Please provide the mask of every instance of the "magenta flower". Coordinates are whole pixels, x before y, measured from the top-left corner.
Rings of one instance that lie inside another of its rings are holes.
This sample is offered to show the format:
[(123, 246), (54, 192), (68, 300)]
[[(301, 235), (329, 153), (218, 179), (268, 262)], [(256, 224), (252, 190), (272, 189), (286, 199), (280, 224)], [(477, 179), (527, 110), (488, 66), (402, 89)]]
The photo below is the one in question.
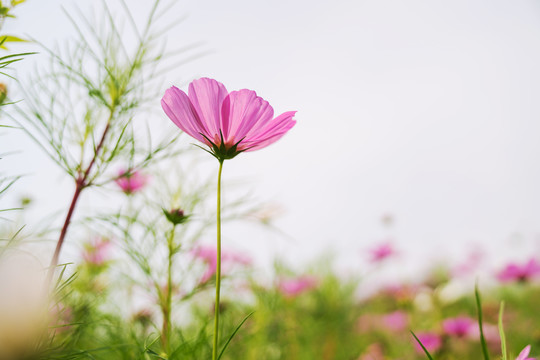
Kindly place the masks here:
[(517, 281), (524, 282), (528, 281), (536, 277), (540, 276), (540, 263), (534, 259), (530, 259), (527, 263), (522, 265), (514, 263), (508, 264), (497, 276), (500, 281), (507, 282)]
[[(205, 272), (201, 278), (200, 283), (205, 283), (210, 280), (215, 273), (217, 269), (217, 249), (213, 247), (205, 246), (201, 246), (194, 249), (192, 253), (196, 258), (200, 259), (206, 263), (207, 267)], [(222, 252), (222, 263), (226, 268), (224, 272), (228, 269), (236, 264), (247, 266), (251, 265), (251, 259), (245, 255), (237, 253), (231, 252)]]
[(142, 189), (146, 185), (148, 180), (147, 176), (138, 171), (120, 170), (118, 174), (118, 178), (115, 180), (116, 184), (120, 187), (125, 194), (129, 195), (134, 193)]
[(402, 331), (407, 327), (408, 323), (408, 317), (406, 312), (397, 310), (391, 313), (387, 314), (382, 317), (382, 324), (388, 329), (394, 331)]
[(445, 319), (442, 324), (443, 329), (446, 334), (451, 336), (462, 337), (468, 336), (474, 330), (476, 323), (472, 318), (464, 316), (459, 316), (461, 317), (449, 318)]
[[(427, 350), (428, 352), (433, 353), (437, 352), (442, 346), (442, 341), (439, 335), (432, 333), (426, 332), (424, 333), (420, 333), (416, 334), (416, 335), (420, 341)], [(417, 341), (414, 342), (416, 352), (417, 351), (420, 354), (424, 354), (424, 351)]]
[(84, 251), (82, 255), (84, 261), (88, 264), (96, 266), (100, 266), (105, 264), (109, 259), (109, 255), (111, 243), (109, 239), (98, 237), (89, 242), (84, 245)]
[(533, 358), (529, 358), (528, 356), (530, 352), (531, 348), (530, 344), (529, 346), (528, 344), (521, 352), (516, 359), (517, 360), (536, 360)]
[(386, 242), (386, 243), (379, 244), (369, 250), (370, 256), (370, 261), (373, 263), (379, 263), (392, 256), (395, 255), (396, 252), (393, 246), (390, 242)]
[(215, 80), (206, 77), (190, 82), (188, 94), (173, 86), (167, 90), (161, 101), (163, 109), (169, 118), (184, 132), (210, 147), (210, 152), (221, 162), (227, 159), (231, 159), (240, 153), (246, 151), (253, 151), (266, 147), (279, 139), (296, 124), (293, 118), (295, 111), (286, 112), (274, 118), (274, 111), (267, 101), (257, 96), (255, 91), (244, 89), (237, 91), (228, 92), (224, 85)]
[(290, 279), (283, 279), (279, 281), (278, 285), (278, 289), (286, 296), (291, 297), (296, 296), (315, 287), (318, 281), (313, 277), (309, 276), (301, 276), (301, 277)]

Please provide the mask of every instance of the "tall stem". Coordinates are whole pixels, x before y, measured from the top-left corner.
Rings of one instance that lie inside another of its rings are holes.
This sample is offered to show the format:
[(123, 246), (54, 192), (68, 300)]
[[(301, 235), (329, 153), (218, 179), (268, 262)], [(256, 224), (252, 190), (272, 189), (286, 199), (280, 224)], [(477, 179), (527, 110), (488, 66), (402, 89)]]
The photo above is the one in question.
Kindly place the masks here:
[(165, 352), (169, 355), (170, 349), (170, 332), (171, 326), (172, 294), (172, 271), (173, 259), (175, 251), (174, 246), (174, 241), (175, 229), (176, 225), (173, 225), (171, 232), (171, 234), (168, 239), (168, 273), (166, 295), (165, 303), (162, 307), (163, 311), (162, 339), (163, 348)]
[(112, 118), (114, 114), (114, 108), (112, 108), (106, 126), (102, 134), (100, 141), (95, 149), (94, 155), (85, 171), (81, 174), (80, 174), (76, 180), (76, 186), (74, 194), (67, 214), (56, 246), (54, 254), (51, 260), (46, 279), (45, 287), (45, 291), (48, 291), (57, 266), (60, 253), (75, 208), (81, 193), (88, 185), (88, 178), (98, 156), (104, 144), (107, 134), (109, 131)]
[(217, 360), (218, 348), (218, 342), (219, 338), (218, 334), (219, 328), (220, 297), (221, 273), (221, 178), (222, 172), (223, 162), (221, 159), (220, 163), (218, 175), (217, 194), (217, 239), (216, 274), (216, 284), (215, 307), (214, 329), (213, 340), (213, 347), (212, 360)]

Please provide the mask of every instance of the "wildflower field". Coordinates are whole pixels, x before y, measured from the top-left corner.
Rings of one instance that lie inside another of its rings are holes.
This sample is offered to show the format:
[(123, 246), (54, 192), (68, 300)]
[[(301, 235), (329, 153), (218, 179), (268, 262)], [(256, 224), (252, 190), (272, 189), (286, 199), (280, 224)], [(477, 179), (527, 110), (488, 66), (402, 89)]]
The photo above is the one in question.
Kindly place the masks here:
[[(133, 13), (134, 3), (121, 0), (93, 4), (94, 16), (67, 8), (64, 15), (72, 24), (73, 37), (51, 48), (21, 31), (17, 36), (5, 30), (4, 23), (16, 24), (35, 0), (0, 1), (0, 273), (0, 360), (74, 359), (373, 360), (393, 359), (486, 360), (531, 360), (540, 357), (540, 256), (525, 249), (519, 257), (493, 262), (488, 252), (468, 246), (455, 262), (424, 259), (425, 271), (412, 277), (396, 276), (396, 266), (418, 260), (408, 259), (401, 244), (389, 235), (347, 251), (357, 256), (359, 267), (349, 269), (329, 254), (293, 262), (277, 255), (267, 268), (228, 241), (240, 235), (265, 233), (272, 241), (287, 236), (274, 223), (276, 205), (257, 197), (257, 183), (234, 182), (228, 173), (239, 158), (260, 156), (269, 147), (279, 147), (292, 133), (304, 131), (303, 108), (286, 108), (250, 89), (231, 87), (209, 76), (181, 75), (182, 65), (210, 55), (194, 46), (165, 41), (170, 26), (162, 19), (175, 10), (175, 1), (151, 1), (142, 18)], [(36, 194), (22, 186), (33, 169), (15, 173), (1, 164), (17, 158), (20, 147), (8, 148), (3, 138), (22, 136), (34, 144), (24, 151), (31, 157), (42, 159), (55, 175), (41, 172), (39, 182), (58, 182), (53, 190)], [(324, 146), (337, 146), (346, 139), (313, 139), (310, 143), (294, 144), (316, 158), (324, 156)], [(322, 203), (310, 225), (314, 228), (332, 227), (325, 218), (327, 210)], [(387, 230), (394, 226), (394, 216), (384, 214), (381, 224)], [(251, 243), (267, 241), (254, 234)], [(35, 60), (35, 68), (18, 67)], [(263, 171), (273, 172), (271, 163)]]

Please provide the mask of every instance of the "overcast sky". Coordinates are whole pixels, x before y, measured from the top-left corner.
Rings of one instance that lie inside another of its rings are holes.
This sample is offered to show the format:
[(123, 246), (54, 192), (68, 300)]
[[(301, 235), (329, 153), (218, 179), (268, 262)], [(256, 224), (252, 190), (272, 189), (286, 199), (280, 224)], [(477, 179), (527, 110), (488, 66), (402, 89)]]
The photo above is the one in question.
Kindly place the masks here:
[[(334, 248), (343, 264), (361, 264), (362, 250), (390, 235), (408, 260), (399, 265), (417, 269), (426, 255), (463, 257), (477, 242), (488, 250), (515, 260), (526, 257), (527, 251), (539, 251), (540, 209), (540, 9), (539, 1), (459, 0), (450, 1), (382, 0), (354, 1), (181, 1), (171, 15), (188, 18), (168, 34), (170, 45), (180, 46), (199, 40), (210, 54), (171, 72), (168, 86), (205, 75), (223, 82), (229, 90), (250, 88), (269, 101), (277, 113), (297, 109), (297, 126), (279, 142), (264, 150), (243, 155), (225, 164), (225, 178), (251, 178), (255, 194), (282, 204), (285, 211), (276, 223), (288, 236), (272, 233), (245, 231), (235, 225), (225, 229), (225, 240), (252, 253), (257, 259), (270, 259), (269, 254), (300, 262)], [(7, 30), (30, 35), (50, 45), (74, 34), (60, 6), (72, 11), (80, 1), (69, 0), (27, 1), (17, 12), (18, 18)], [(37, 197), (58, 183), (60, 176), (28, 154), (21, 154), (18, 161), (8, 160), (9, 172), (33, 173), (24, 183)], [(395, 215), (395, 226), (390, 230), (383, 228), (379, 219), (386, 213)], [(141, 18), (147, 7), (136, 5), (144, 2), (127, 1)], [(69, 199), (63, 188), (48, 199)], [(4, 144), (22, 143), (11, 136)], [(159, 119), (167, 123), (164, 113)]]

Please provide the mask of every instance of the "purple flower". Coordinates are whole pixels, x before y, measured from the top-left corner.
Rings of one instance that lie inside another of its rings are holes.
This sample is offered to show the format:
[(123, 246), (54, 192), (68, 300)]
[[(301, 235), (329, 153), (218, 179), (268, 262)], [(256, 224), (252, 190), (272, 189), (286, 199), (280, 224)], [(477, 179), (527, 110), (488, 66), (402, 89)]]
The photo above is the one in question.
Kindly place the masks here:
[(274, 111), (267, 101), (257, 96), (255, 91), (244, 89), (237, 91), (228, 92), (224, 85), (214, 79), (202, 78), (190, 82), (188, 94), (173, 86), (166, 91), (161, 101), (162, 107), (169, 118), (183, 131), (192, 137), (209, 146), (209, 152), (221, 161), (232, 158), (244, 151), (253, 151), (266, 147), (279, 139), (296, 124), (293, 118), (295, 111), (286, 112), (274, 118)]
[(315, 287), (317, 283), (316, 277), (308, 276), (302, 276), (295, 278), (287, 279), (283, 279), (279, 281), (278, 286), (279, 290), (286, 296), (291, 297), (296, 296)]
[[(435, 353), (440, 349), (442, 345), (442, 341), (440, 336), (434, 333), (426, 332), (417, 334), (416, 335), (425, 348), (431, 353)], [(420, 345), (416, 340), (414, 343), (416, 351), (420, 354), (424, 354), (424, 351)]]
[(507, 282), (512, 282), (516, 281), (525, 282), (530, 280), (540, 275), (540, 263), (532, 258), (525, 264), (520, 264), (512, 263), (507, 265), (497, 276), (500, 281)]
[(451, 336), (462, 337), (468, 336), (474, 330), (476, 322), (472, 318), (464, 316), (459, 316), (461, 317), (449, 318), (445, 319), (442, 324), (443, 329), (446, 334)]
[(118, 178), (115, 180), (116, 184), (120, 187), (125, 194), (129, 195), (134, 193), (142, 189), (146, 185), (148, 180), (147, 176), (138, 171), (120, 170), (118, 174)]

